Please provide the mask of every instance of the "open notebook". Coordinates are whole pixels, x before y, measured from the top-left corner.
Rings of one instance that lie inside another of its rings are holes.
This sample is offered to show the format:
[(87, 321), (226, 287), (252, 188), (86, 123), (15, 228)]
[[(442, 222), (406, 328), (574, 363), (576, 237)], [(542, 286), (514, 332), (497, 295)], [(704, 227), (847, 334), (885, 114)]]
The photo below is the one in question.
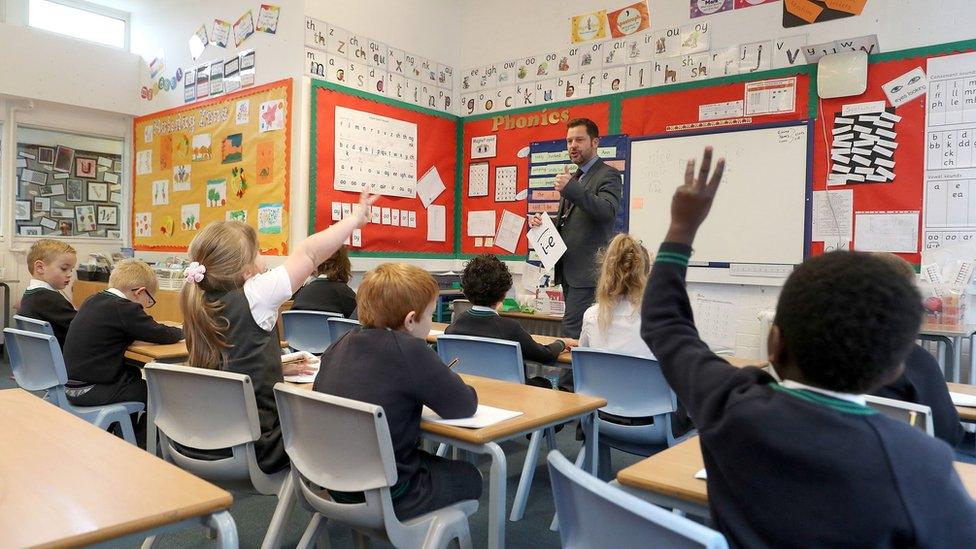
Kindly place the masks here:
[(949, 394), (954, 405), (958, 406), (971, 407), (976, 407), (976, 395), (965, 394), (961, 393), (951, 392)]
[(474, 415), (468, 418), (452, 419), (443, 419), (431, 409), (425, 406), (422, 412), (422, 419), (430, 422), (453, 426), (471, 428), (481, 428), (490, 426), (515, 417), (522, 415), (523, 412), (503, 409), (479, 404), (477, 409)]

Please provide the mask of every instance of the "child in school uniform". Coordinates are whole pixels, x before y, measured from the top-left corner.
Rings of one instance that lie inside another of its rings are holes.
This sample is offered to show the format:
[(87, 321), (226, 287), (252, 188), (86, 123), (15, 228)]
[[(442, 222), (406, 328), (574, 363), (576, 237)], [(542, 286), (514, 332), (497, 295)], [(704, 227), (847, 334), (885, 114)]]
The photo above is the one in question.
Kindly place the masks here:
[[(301, 242), (280, 266), (267, 270), (259, 251), (257, 234), (251, 226), (235, 221), (216, 222), (208, 225), (194, 238), (189, 247), (190, 264), (180, 297), (190, 365), (194, 367), (214, 369), (248, 375), (254, 388), (261, 433), (254, 445), (258, 464), (265, 473), (274, 473), (288, 466), (289, 462), (282, 443), (280, 424), (273, 392), (274, 383), (283, 381), (283, 376), (308, 373), (306, 364), (282, 366), (280, 343), (275, 327), (280, 307), (311, 274), (315, 268), (336, 251), (355, 229), (365, 223), (369, 206), (376, 198), (363, 194), (352, 215)], [(207, 454), (197, 449), (186, 449), (187, 455)]]
[(351, 263), (349, 259), (347, 247), (344, 245), (317, 268), (317, 276), (304, 285), (295, 293), (291, 310), (304, 310), (341, 313), (344, 318), (349, 318), (356, 309), (356, 294), (348, 285), (351, 275)]
[[(951, 446), (956, 446), (962, 439), (965, 434), (957, 411), (951, 400), (945, 378), (935, 358), (918, 344), (914, 344), (904, 363), (904, 371), (897, 379), (875, 390), (871, 394), (878, 396), (925, 405), (931, 408), (935, 436), (945, 441)], [(876, 253), (876, 257), (888, 262), (913, 284), (916, 278), (914, 270), (910, 263), (892, 253)]]
[(688, 163), (684, 185), (675, 190), (670, 228), (658, 253), (642, 305), (642, 335), (660, 362), (665, 377), (697, 425), (708, 478), (709, 503), (714, 523), (733, 547), (976, 547), (976, 503), (970, 498), (953, 467), (953, 452), (944, 442), (866, 406), (862, 395), (898, 377), (922, 319), (921, 299), (914, 285), (884, 261), (863, 253), (833, 252), (808, 260), (796, 268), (783, 286), (768, 343), (770, 361), (782, 382), (757, 367), (736, 368), (709, 350), (694, 326), (685, 280), (695, 234), (707, 215), (725, 166), (721, 159), (709, 180), (712, 151), (708, 147), (697, 176), (693, 160)]
[[(112, 271), (107, 289), (88, 298), (82, 305), (68, 331), (64, 348), (64, 356), (68, 380), (66, 391), (69, 401), (78, 406), (93, 406), (121, 402), (147, 402), (147, 387), (137, 366), (127, 363), (124, 357), (126, 349), (136, 340), (162, 344), (176, 343), (184, 337), (180, 328), (160, 324), (144, 311), (156, 304), (153, 295), (158, 289), (158, 281), (151, 267), (140, 260), (128, 259), (118, 263)], [(144, 447), (146, 427), (144, 415), (134, 424), (137, 440)]]
[(63, 349), (68, 329), (77, 312), (72, 304), (61, 292), (70, 284), (71, 276), (76, 264), (76, 253), (73, 247), (63, 242), (52, 239), (40, 239), (31, 246), (27, 256), (27, 266), (31, 276), (28, 286), (21, 299), (17, 314), (30, 318), (49, 322), (60, 345)]
[[(477, 393), (443, 363), (425, 342), (438, 294), (438, 286), (429, 273), (417, 267), (403, 264), (384, 264), (366, 274), (358, 290), (359, 312), (363, 330), (350, 332), (331, 346), (321, 357), (321, 369), (312, 387), (317, 391), (382, 406), (386, 414), (395, 455), (398, 479), (391, 491), (395, 513), (399, 519), (405, 520), (459, 501), (480, 498), (482, 479), (476, 467), (468, 462), (445, 459), (419, 449), (421, 411), (425, 405), (444, 418), (460, 418), (473, 415), (478, 405)], [(333, 498), (342, 503), (363, 502), (362, 493), (332, 492)]]
[[(566, 340), (558, 339), (547, 345), (540, 344), (514, 319), (502, 317), (497, 312), (512, 284), (512, 277), (506, 265), (492, 254), (481, 254), (467, 263), (461, 276), (461, 282), (464, 295), (473, 304), (468, 310), (458, 316), (445, 330), (446, 334), (466, 335), (517, 341), (520, 345), (523, 359), (541, 363), (553, 363), (568, 346)], [(528, 384), (551, 387), (548, 381), (541, 377), (526, 380)]]
[(600, 273), (596, 291), (596, 302), (584, 312), (579, 346), (599, 348), (633, 356), (643, 356), (654, 358), (640, 334), (640, 306), (650, 269), (650, 259), (647, 250), (629, 234), (617, 234), (599, 257)]

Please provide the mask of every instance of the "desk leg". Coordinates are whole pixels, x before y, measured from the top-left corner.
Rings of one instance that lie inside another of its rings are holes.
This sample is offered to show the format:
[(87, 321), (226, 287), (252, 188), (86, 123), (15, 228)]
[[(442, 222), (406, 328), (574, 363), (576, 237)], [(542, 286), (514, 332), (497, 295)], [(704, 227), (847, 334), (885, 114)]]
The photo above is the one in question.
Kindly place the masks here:
[(957, 384), (960, 380), (961, 372), (960, 373), (962, 345), (962, 337), (957, 336), (952, 338), (953, 343), (952, 356), (951, 358), (953, 371), (952, 374), (952, 381)]
[(3, 302), (3, 328), (10, 327), (9, 323), (10, 319), (10, 288), (5, 282), (0, 282), (0, 288), (3, 288), (4, 293)]
[(969, 339), (970, 343), (970, 361), (969, 380), (969, 384), (972, 385), (976, 384), (976, 333), (970, 335)]

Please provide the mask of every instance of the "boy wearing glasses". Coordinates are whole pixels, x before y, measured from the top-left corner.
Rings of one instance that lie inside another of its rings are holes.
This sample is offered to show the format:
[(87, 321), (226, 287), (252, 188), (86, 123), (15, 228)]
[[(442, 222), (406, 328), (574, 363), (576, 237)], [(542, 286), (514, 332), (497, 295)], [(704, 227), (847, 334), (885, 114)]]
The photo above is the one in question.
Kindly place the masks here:
[[(147, 387), (137, 366), (125, 362), (124, 355), (126, 349), (136, 340), (160, 344), (176, 343), (184, 338), (182, 329), (160, 324), (144, 311), (156, 304), (152, 294), (158, 290), (158, 281), (153, 270), (144, 262), (130, 258), (117, 264), (110, 277), (108, 289), (92, 296), (82, 305), (68, 332), (64, 347), (64, 357), (69, 380), (66, 385), (68, 400), (78, 406), (93, 406), (121, 402), (147, 402)], [(145, 415), (142, 419), (133, 423), (139, 445), (145, 447)]]

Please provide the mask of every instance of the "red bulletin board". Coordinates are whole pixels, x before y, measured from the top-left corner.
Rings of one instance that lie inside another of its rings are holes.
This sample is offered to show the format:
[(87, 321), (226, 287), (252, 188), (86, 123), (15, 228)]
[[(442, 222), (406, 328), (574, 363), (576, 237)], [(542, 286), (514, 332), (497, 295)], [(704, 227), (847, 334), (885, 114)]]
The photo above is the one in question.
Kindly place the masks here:
[[(669, 130), (669, 126), (699, 123), (699, 106), (740, 100), (744, 100), (746, 82), (739, 81), (731, 83), (690, 88), (676, 91), (627, 98), (622, 101), (621, 127), (618, 133), (627, 134), (633, 139), (640, 136), (665, 133)], [(752, 116), (742, 125), (752, 125), (776, 122), (808, 119), (809, 113), (809, 94), (810, 80), (807, 74), (796, 74), (796, 110), (792, 113)], [(790, 77), (794, 75), (783, 75), (768, 78), (773, 79)]]
[[(462, 217), (460, 221), (461, 253), (466, 254), (491, 253), (501, 255), (511, 255), (508, 251), (498, 247), (475, 247), (475, 237), (467, 236), (467, 211), (496, 210), (496, 226), (501, 220), (503, 210), (508, 210), (523, 217), (527, 215), (527, 201), (495, 202), (495, 167), (500, 166), (517, 166), (517, 191), (521, 192), (528, 187), (529, 160), (527, 155), (519, 158), (518, 153), (524, 148), (527, 152), (530, 142), (566, 138), (566, 121), (573, 118), (589, 118), (597, 124), (602, 134), (609, 134), (609, 102), (601, 101), (587, 104), (572, 104), (531, 111), (515, 111), (467, 121), (463, 124), (463, 155), (462, 178), (463, 184), (459, 190), (462, 194)], [(477, 159), (473, 162), (487, 162), (489, 166), (489, 183), (488, 196), (468, 197), (468, 168), (471, 161), (471, 139), (480, 136), (496, 135), (497, 154), (494, 158)], [(527, 240), (523, 234), (518, 244), (515, 255), (527, 255)], [(540, 121), (544, 116), (548, 124), (542, 126)], [(550, 119), (559, 122), (548, 123)]]
[[(923, 211), (925, 135), (925, 112), (927, 95), (923, 95), (898, 107), (894, 113), (902, 118), (896, 125), (898, 147), (893, 156), (896, 178), (890, 183), (855, 184), (842, 186), (831, 186), (830, 190), (853, 189), (854, 211)], [(820, 101), (818, 120), (815, 125), (813, 171), (813, 190), (824, 190), (830, 165), (830, 140), (834, 117), (842, 111), (843, 105), (876, 101), (882, 101), (890, 108), (881, 86), (917, 67), (926, 70), (926, 56), (878, 62), (869, 64), (867, 91), (860, 96), (835, 99), (825, 99)], [(920, 254), (897, 254), (916, 265), (920, 262)], [(810, 252), (815, 255), (823, 252), (823, 242), (813, 242)], [(919, 227), (919, 250), (922, 249), (922, 231)], [(855, 219), (854, 233), (858, 232)], [(823, 137), (826, 130), (828, 141)]]
[(350, 247), (350, 253), (375, 252), (387, 256), (394, 254), (454, 254), (454, 244), (456, 168), (457, 158), (457, 117), (406, 105), (390, 100), (368, 99), (354, 95), (352, 91), (340, 92), (330, 88), (328, 83), (312, 80), (312, 133), (310, 167), (310, 231), (320, 231), (332, 224), (332, 202), (358, 203), (358, 193), (334, 190), (334, 148), (335, 108), (340, 106), (417, 124), (417, 174), (418, 180), (434, 165), (446, 189), (432, 202), (446, 207), (446, 240), (442, 242), (427, 241), (427, 212), (419, 197), (413, 198), (382, 196), (375, 206), (416, 211), (416, 228), (368, 223), (362, 230), (362, 248)]

